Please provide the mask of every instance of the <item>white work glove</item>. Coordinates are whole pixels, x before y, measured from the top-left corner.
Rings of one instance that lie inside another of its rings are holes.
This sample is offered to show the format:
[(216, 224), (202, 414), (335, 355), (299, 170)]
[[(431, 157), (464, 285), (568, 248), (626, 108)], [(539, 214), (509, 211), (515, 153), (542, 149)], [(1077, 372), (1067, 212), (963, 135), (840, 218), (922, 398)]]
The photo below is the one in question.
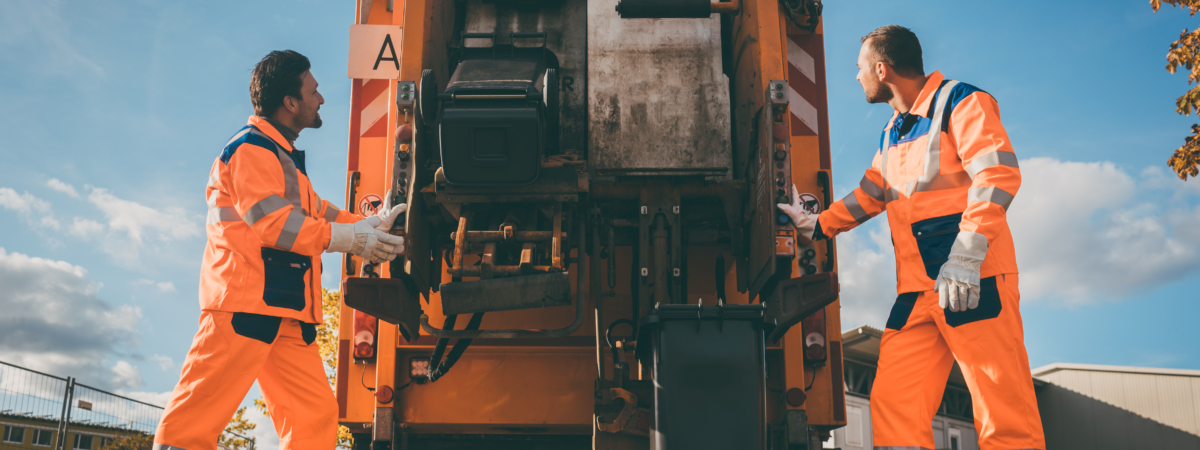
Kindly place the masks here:
[(382, 219), (376, 216), (372, 216), (351, 224), (331, 223), (331, 236), (326, 252), (338, 252), (347, 253), (361, 257), (373, 263), (393, 260), (399, 253), (403, 252), (403, 237), (391, 235), (376, 229), (381, 225)]
[(818, 215), (814, 214), (810, 214), (805, 205), (800, 200), (800, 195), (797, 188), (793, 184), (792, 189), (791, 204), (780, 203), (776, 206), (790, 218), (802, 243), (811, 243), (817, 223)]
[(377, 212), (373, 217), (378, 217), (381, 221), (380, 225), (375, 228), (385, 233), (389, 233), (397, 216), (406, 211), (408, 205), (404, 203), (392, 206), (394, 194), (393, 190), (389, 190), (386, 195), (383, 202), (377, 210)]
[(960, 312), (976, 308), (980, 298), (980, 268), (987, 251), (987, 238), (979, 233), (960, 231), (956, 237), (947, 261), (941, 268), (935, 284), (939, 299), (939, 307), (954, 312)]

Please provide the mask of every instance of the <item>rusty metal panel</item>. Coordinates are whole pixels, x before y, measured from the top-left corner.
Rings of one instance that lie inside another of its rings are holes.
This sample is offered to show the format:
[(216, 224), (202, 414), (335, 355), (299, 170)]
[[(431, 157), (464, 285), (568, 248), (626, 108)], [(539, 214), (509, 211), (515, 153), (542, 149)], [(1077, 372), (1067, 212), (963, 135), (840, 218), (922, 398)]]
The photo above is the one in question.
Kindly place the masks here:
[(618, 0), (593, 0), (587, 4), (588, 92), (590, 99), (590, 149), (592, 161), (599, 175), (645, 174), (697, 174), (729, 177), (732, 163), (729, 81), (722, 72), (720, 22), (717, 15), (704, 19), (620, 19), (615, 10)]

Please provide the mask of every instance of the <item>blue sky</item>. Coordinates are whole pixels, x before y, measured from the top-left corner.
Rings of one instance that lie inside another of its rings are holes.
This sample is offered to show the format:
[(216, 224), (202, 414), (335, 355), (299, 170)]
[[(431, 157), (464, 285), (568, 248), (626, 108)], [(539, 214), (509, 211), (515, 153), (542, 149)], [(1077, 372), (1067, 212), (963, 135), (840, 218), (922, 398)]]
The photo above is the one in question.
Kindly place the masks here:
[[(353, 2), (206, 2), (202, 9), (180, 2), (75, 3), (23, 0), (0, 2), (0, 256), (0, 306), (7, 321), (37, 334), (0, 331), (0, 359), (165, 402), (196, 328), (198, 272), (203, 245), (204, 184), (215, 154), (251, 113), (247, 87), (252, 64), (272, 49), (292, 48), (310, 57), (324, 97), (324, 127), (301, 135), (315, 189), (328, 199), (343, 196), (350, 84), (344, 73)], [(825, 30), (835, 191), (839, 197), (857, 184), (877, 145), (878, 131), (892, 111), (886, 105), (868, 105), (854, 77), (859, 37), (884, 24), (909, 25), (923, 40), (926, 68), (980, 87), (996, 96), (1026, 179), (1010, 212), (1020, 264), (1027, 345), (1034, 368), (1055, 361), (1200, 369), (1189, 320), (1200, 315), (1196, 292), (1200, 287), (1200, 181), (1181, 182), (1166, 169), (1165, 161), (1195, 120), (1173, 113), (1173, 100), (1188, 88), (1184, 77), (1164, 71), (1166, 46), (1196, 21), (1177, 9), (1152, 13), (1145, 1), (1014, 3), (930, 1), (915, 9), (910, 2), (825, 2)], [(845, 329), (866, 323), (880, 328), (894, 295), (894, 263), (882, 216), (840, 239)]]

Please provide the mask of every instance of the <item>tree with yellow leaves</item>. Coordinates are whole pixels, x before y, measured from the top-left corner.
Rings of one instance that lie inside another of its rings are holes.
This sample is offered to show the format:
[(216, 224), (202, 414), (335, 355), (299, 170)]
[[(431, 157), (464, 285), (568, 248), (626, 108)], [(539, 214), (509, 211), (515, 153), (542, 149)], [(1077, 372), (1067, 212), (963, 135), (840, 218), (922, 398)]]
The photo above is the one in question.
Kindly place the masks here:
[[(1188, 80), (1189, 85), (1200, 82), (1200, 28), (1193, 31), (1184, 28), (1179, 39), (1171, 44), (1168, 53), (1166, 71), (1174, 73), (1181, 67), (1189, 71)], [(1186, 180), (1188, 176), (1196, 177), (1200, 171), (1200, 124), (1192, 125), (1192, 135), (1185, 138), (1185, 144), (1175, 150), (1168, 163), (1181, 179)], [(1200, 84), (1190, 89), (1176, 101), (1176, 111), (1183, 115), (1189, 115), (1194, 111), (1200, 114)], [(1151, 7), (1156, 13), (1164, 3), (1181, 8), (1188, 9), (1193, 17), (1200, 9), (1200, 0), (1150, 0)]]
[(244, 416), (247, 407), (241, 407), (236, 412), (223, 432), (218, 438), (218, 446), (231, 450), (251, 450), (255, 448), (255, 444), (254, 439), (246, 436), (247, 433), (257, 427), (257, 425), (248, 421)]
[[(321, 358), (324, 363), (328, 380), (332, 389), (336, 389), (336, 366), (337, 362), (338, 334), (340, 326), (340, 311), (341, 303), (340, 292), (322, 288), (322, 305), (325, 321), (317, 327), (317, 336), (316, 340)], [(338, 448), (345, 449), (353, 449), (353, 438), (348, 428), (344, 426), (338, 426)], [(260, 398), (253, 401), (256, 409), (266, 416), (270, 415), (265, 401)]]

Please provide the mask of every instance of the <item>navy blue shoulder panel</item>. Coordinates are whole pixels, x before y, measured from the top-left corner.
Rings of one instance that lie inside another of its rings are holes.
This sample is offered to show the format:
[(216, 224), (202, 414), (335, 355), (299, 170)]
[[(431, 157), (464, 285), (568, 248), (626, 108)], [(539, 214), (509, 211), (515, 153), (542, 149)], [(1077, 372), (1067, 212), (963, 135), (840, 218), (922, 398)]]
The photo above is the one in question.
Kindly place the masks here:
[(242, 135), (233, 140), (226, 145), (220, 157), (223, 163), (227, 164), (237, 150), (242, 144), (247, 143), (266, 149), (273, 152), (276, 145), (273, 141), (258, 134), (248, 132), (242, 133), (250, 129), (256, 131), (258, 130), (252, 126), (247, 126), (237, 132)]
[[(948, 128), (949, 121), (955, 108), (963, 99), (976, 92), (981, 92), (991, 95), (975, 86), (961, 82), (959, 82), (948, 94), (947, 103), (947, 109), (943, 117), (942, 130), (946, 131)], [(936, 94), (930, 105), (936, 105), (937, 99)]]

